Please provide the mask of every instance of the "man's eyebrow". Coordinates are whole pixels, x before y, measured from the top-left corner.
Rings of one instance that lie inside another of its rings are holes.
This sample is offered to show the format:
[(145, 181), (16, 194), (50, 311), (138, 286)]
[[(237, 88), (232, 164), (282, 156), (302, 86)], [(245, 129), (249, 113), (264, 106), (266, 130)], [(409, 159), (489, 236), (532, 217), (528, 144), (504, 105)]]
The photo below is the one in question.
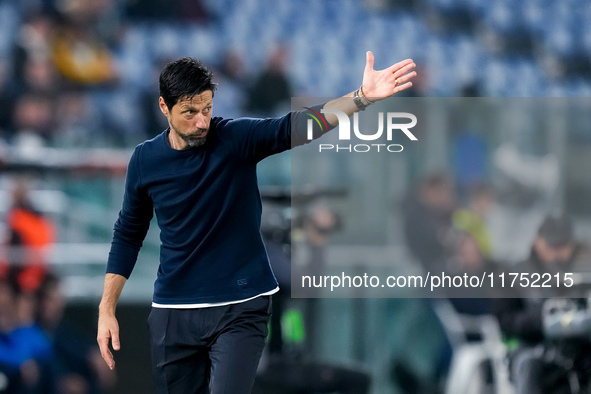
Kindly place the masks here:
[[(181, 110), (190, 109), (197, 109), (197, 107), (190, 102), (188, 101), (184, 101), (180, 103), (180, 106)], [(213, 100), (209, 100), (209, 101), (205, 103), (204, 108), (209, 107), (211, 107), (213, 103)]]

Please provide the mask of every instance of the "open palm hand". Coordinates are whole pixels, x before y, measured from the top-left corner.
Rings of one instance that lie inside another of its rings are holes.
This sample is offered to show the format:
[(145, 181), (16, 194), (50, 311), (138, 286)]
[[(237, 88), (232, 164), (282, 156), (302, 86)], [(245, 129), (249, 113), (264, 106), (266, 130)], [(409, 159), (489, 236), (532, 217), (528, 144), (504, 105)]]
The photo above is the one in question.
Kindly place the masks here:
[(369, 50), (366, 55), (366, 64), (363, 77), (362, 90), (364, 95), (372, 101), (384, 99), (411, 87), (412, 85), (411, 79), (417, 75), (415, 71), (413, 71), (416, 66), (412, 59), (407, 59), (399, 62), (383, 70), (374, 70), (374, 54)]

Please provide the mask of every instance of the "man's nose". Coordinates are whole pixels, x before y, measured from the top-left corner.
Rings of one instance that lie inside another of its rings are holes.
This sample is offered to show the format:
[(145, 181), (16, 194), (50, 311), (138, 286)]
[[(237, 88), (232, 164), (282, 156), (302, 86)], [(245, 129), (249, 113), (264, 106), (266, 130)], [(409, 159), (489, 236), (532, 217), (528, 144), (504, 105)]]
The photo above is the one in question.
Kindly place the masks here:
[(199, 114), (196, 119), (196, 124), (195, 122), (196, 127), (200, 129), (204, 129), (207, 128), (207, 120), (205, 116), (201, 114)]

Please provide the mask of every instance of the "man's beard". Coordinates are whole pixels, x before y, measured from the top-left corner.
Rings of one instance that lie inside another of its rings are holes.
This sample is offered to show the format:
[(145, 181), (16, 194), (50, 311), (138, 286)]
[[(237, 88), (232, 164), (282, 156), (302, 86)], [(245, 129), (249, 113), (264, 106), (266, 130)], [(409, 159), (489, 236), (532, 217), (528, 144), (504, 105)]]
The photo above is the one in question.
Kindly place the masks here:
[[(180, 133), (176, 127), (171, 122), (170, 125), (177, 135), (187, 144), (187, 148), (193, 148), (201, 146), (205, 144), (207, 137), (209, 133), (209, 130), (207, 130), (204, 136), (199, 137), (194, 134), (186, 134)], [(202, 132), (200, 129), (196, 134), (200, 135)]]
[(192, 135), (188, 135), (178, 134), (187, 144), (187, 146), (192, 148), (201, 146), (206, 143), (207, 134), (203, 137), (199, 137)]

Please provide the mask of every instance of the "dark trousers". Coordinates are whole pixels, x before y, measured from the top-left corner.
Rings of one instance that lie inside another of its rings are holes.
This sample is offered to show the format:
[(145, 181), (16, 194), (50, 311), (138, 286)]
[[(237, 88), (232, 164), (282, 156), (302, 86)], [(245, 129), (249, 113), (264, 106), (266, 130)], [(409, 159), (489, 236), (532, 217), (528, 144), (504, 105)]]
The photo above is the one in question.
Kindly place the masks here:
[(267, 326), (270, 316), (271, 303), (269, 296), (262, 296), (246, 302), (218, 307), (187, 309), (152, 308), (148, 321), (150, 329), (153, 374), (158, 394), (250, 394), (253, 386), (258, 363), (264, 347), (267, 334)]

